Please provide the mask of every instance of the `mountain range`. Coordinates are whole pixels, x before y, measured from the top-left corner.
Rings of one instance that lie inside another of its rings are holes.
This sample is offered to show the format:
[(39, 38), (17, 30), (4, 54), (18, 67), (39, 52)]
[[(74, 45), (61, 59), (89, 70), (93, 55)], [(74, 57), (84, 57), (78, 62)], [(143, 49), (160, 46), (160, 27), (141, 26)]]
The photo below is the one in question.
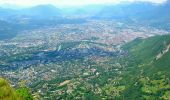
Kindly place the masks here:
[[(26, 8), (21, 9), (9, 8), (0, 7), (0, 18), (1, 20), (16, 19), (29, 18), (38, 20), (41, 19), (46, 19), (67, 18), (73, 18), (98, 19), (106, 19), (125, 20), (129, 20), (137, 23), (141, 23), (148, 24), (155, 27), (162, 28), (169, 30), (170, 29), (166, 26), (170, 24), (170, 18), (169, 14), (170, 6), (170, 1), (165, 2), (167, 3), (161, 4), (154, 4), (146, 2), (138, 2), (121, 4), (113, 5), (91, 5), (79, 7), (57, 8), (56, 6), (50, 5), (40, 5), (32, 7)], [(166, 22), (166, 24), (163, 23)]]
[(108, 18), (132, 18), (136, 19), (140, 18), (144, 19), (151, 18), (158, 18), (164, 16), (168, 17), (167, 16), (170, 9), (170, 3), (168, 0), (166, 3), (162, 4), (154, 4), (146, 2), (140, 2), (128, 3), (113, 5), (91, 5), (79, 7), (58, 8), (56, 6), (50, 5), (40, 5), (27, 8), (20, 9), (10, 8), (6, 8), (6, 9), (3, 7), (0, 8), (0, 12), (1, 16), (4, 15), (11, 15), (15, 14), (22, 15), (39, 16), (44, 15), (42, 16), (47, 16), (51, 17), (58, 16), (60, 17), (69, 15), (70, 14), (77, 16), (79, 16), (83, 14), (84, 16), (89, 15), (88, 17)]

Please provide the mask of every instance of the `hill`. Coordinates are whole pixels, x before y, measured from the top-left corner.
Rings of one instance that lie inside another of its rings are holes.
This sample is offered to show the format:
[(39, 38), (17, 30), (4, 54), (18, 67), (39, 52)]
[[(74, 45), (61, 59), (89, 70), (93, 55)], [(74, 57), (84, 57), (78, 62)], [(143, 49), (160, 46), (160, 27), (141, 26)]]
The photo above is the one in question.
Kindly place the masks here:
[[(166, 35), (164, 36), (157, 36), (146, 39), (139, 39), (139, 38), (129, 43), (124, 46), (124, 50), (128, 50), (130, 56), (128, 57), (127, 58), (129, 62), (128, 66), (127, 65), (127, 72), (129, 72), (124, 75), (125, 82), (127, 85), (126, 89), (124, 92), (123, 97), (127, 97), (127, 99), (145, 99), (149, 100), (153, 99), (153, 100), (157, 99), (168, 100), (170, 99), (169, 94), (170, 96), (170, 83), (169, 79), (170, 75), (169, 69), (170, 71), (170, 50), (169, 52), (170, 46), (170, 35)], [(128, 67), (132, 67), (129, 71), (128, 68)], [(128, 80), (133, 80), (129, 82)]]
[(27, 88), (23, 87), (16, 90), (13, 89), (5, 79), (1, 78), (0, 79), (0, 100), (33, 100), (33, 98), (29, 92)]
[(23, 100), (19, 97), (18, 96), (14, 89), (10, 87), (10, 86), (7, 81), (1, 78), (0, 79), (0, 100)]

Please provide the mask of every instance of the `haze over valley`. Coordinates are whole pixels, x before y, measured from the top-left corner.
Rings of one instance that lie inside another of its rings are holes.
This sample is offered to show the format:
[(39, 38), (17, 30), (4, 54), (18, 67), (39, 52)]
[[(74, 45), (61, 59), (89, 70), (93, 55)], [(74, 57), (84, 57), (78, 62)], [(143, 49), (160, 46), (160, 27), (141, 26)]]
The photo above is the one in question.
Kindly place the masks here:
[(170, 50), (170, 1), (158, 0), (149, 0), (129, 1), (123, 0), (117, 1), (109, 0), (103, 1), (101, 0), (90, 3), (90, 1), (70, 1), (64, 2), (60, 1), (43, 1), (36, 0), (26, 4), (23, 3), (19, 0), (13, 1), (9, 0), (5, 1), (0, 0), (3, 3), (0, 3), (0, 100), (75, 100), (150, 100), (170, 100)]

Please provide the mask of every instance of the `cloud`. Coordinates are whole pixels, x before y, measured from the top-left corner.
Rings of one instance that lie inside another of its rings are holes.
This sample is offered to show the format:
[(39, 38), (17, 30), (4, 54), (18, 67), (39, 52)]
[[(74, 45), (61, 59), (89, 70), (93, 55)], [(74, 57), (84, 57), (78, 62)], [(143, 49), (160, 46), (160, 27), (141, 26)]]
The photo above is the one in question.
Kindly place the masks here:
[(143, 1), (155, 3), (162, 3), (167, 1), (165, 0), (0, 0), (0, 4), (11, 4), (23, 6), (31, 6), (41, 4), (51, 4), (59, 6), (79, 5), (83, 5), (94, 4), (113, 4), (121, 2), (128, 2)]
[(163, 3), (167, 1), (168, 0), (132, 0), (135, 1), (143, 1), (155, 3)]

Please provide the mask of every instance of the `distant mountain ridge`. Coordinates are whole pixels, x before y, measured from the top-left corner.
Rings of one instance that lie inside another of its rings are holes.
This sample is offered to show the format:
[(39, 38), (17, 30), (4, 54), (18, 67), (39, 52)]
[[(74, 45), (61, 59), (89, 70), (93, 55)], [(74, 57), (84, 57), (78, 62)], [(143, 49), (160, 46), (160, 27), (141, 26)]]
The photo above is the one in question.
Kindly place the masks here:
[(26, 16), (30, 16), (37, 17), (42, 18), (40, 17), (44, 18), (53, 17), (61, 16), (61, 12), (60, 9), (56, 8), (55, 6), (49, 5), (40, 5), (30, 8), (28, 8), (20, 10), (19, 14), (20, 13), (21, 13)]
[(16, 10), (0, 8), (0, 12), (1, 16), (7, 14), (11, 15), (16, 13), (16, 15), (21, 15), (38, 17), (42, 17), (46, 18), (53, 17), (59, 17), (66, 16), (70, 17), (72, 16), (76, 16), (78, 17), (83, 15), (86, 16), (88, 15), (88, 18), (106, 18), (119, 19), (124, 18), (124, 19), (128, 18), (138, 20), (152, 20), (157, 19), (161, 20), (164, 18), (169, 20), (170, 1), (168, 1), (164, 4), (156, 5), (151, 3), (145, 2), (138, 2), (121, 4), (113, 5), (94, 5), (84, 6), (76, 8), (77, 7), (69, 8), (64, 8), (60, 9), (52, 5), (40, 5), (32, 7), (26, 8), (20, 10)]
[(16, 9), (10, 9), (0, 8), (0, 18), (5, 18), (3, 19), (8, 18), (12, 17), (10, 16), (17, 17), (15, 16), (19, 16), (23, 17), (21, 16), (33, 17), (38, 19), (39, 17), (39, 19), (44, 18), (48, 19), (48, 18), (61, 16), (61, 12), (60, 9), (59, 9), (52, 5), (37, 5), (39, 6), (29, 7), (31, 8)]
[[(105, 19), (121, 21), (123, 20), (123, 23), (127, 22), (127, 24), (132, 23), (139, 25), (139, 24), (153, 27), (159, 29), (167, 30), (170, 31), (170, 26), (169, 28), (170, 22), (170, 12), (169, 14), (170, 8), (170, 1), (168, 1), (164, 4), (156, 5), (151, 3), (143, 2), (139, 2), (129, 3), (114, 5), (92, 5), (84, 6), (76, 8), (64, 8), (60, 9), (52, 5), (40, 5), (32, 7), (20, 9), (5, 8), (0, 7), (0, 21), (7, 23), (6, 25), (8, 30), (0, 30), (0, 34), (1, 38), (14, 36), (16, 36), (12, 34), (17, 34), (16, 30), (15, 29), (23, 30), (24, 29), (30, 29), (42, 27), (42, 25), (48, 26), (52, 25), (56, 25), (60, 23), (77, 23), (86, 22), (83, 20), (91, 19), (100, 20)], [(74, 20), (77, 19), (79, 20)]]

